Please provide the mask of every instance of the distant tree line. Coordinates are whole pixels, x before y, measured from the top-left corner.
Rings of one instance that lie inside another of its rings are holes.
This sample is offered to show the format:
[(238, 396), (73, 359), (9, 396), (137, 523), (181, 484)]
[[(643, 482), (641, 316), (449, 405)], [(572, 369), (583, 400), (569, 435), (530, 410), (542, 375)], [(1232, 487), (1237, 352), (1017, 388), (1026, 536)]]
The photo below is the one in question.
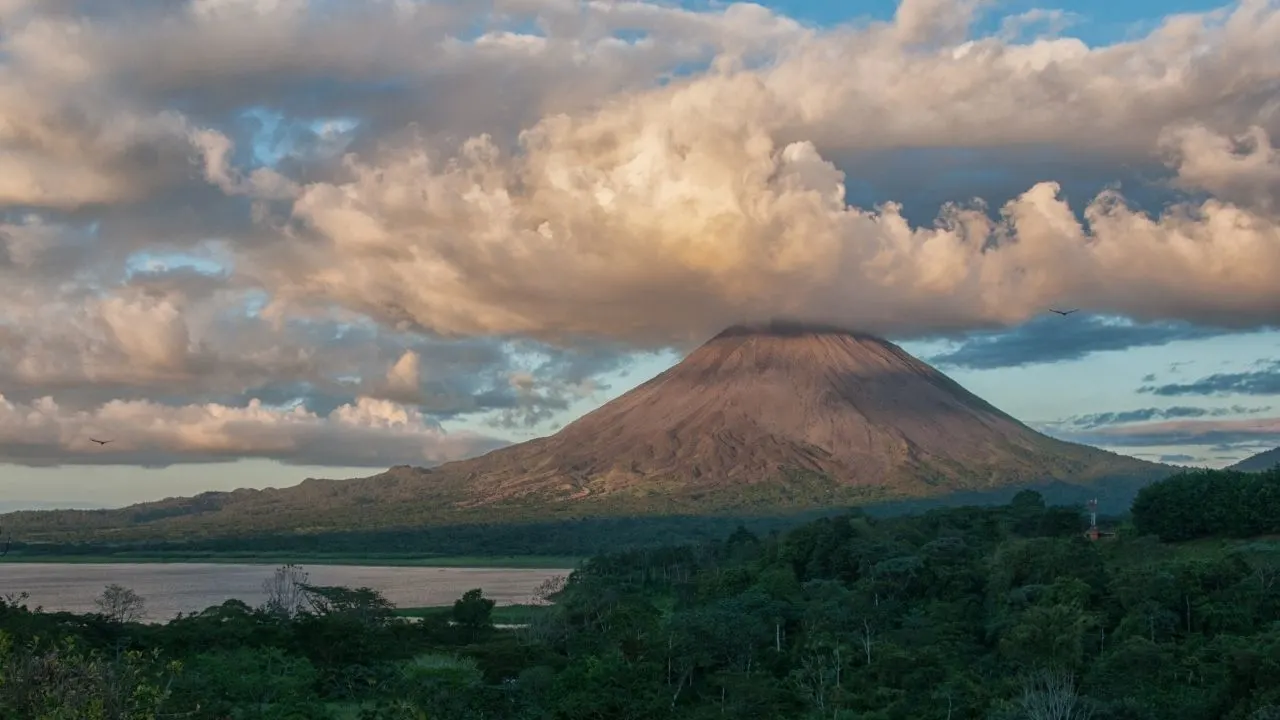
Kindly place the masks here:
[[(14, 535), (13, 552), (32, 557), (71, 556), (151, 555), (190, 558), (231, 554), (292, 555), (303, 557), (345, 555), (373, 559), (401, 556), (558, 556), (585, 557), (624, 549), (707, 542), (723, 538), (740, 526), (758, 535), (783, 532), (818, 519), (848, 512), (849, 507), (828, 507), (806, 511), (772, 514), (622, 515), (465, 524), (422, 524), (400, 528), (294, 533), (263, 532), (250, 523), (231, 529), (220, 527), (206, 535), (179, 539), (102, 540), (90, 526), (83, 538), (33, 542), (20, 530)], [(944, 497), (880, 502), (857, 510), (875, 518), (915, 515), (939, 508), (972, 505), (998, 505), (1006, 503), (1020, 490), (1006, 487), (995, 491), (962, 493)], [(1057, 484), (1036, 489), (1047, 503), (1072, 507), (1090, 495), (1088, 489)], [(90, 511), (51, 511), (40, 514), (50, 526), (78, 527), (89, 524)], [(1130, 496), (1123, 493), (1111, 499), (1112, 509), (1127, 509)]]
[(835, 509), (802, 514), (774, 517), (683, 516), (583, 518), (537, 522), (432, 526), (387, 530), (351, 531), (298, 534), (250, 534), (182, 540), (24, 542), (14, 539), (13, 552), (28, 556), (95, 556), (136, 554), (179, 555), (244, 553), (269, 554), (380, 556), (564, 556), (583, 557), (620, 549), (676, 543), (706, 542), (724, 537), (741, 524), (758, 533), (782, 531), (820, 517), (838, 513), (843, 510)]
[(1250, 473), (1228, 470), (1202, 470), (1186, 472), (1142, 488), (1134, 502), (1131, 512), (1134, 525), (1140, 533), (1158, 536), (1162, 541), (1180, 541), (1214, 536), (1243, 538), (1280, 533), (1280, 467), (1258, 473)]

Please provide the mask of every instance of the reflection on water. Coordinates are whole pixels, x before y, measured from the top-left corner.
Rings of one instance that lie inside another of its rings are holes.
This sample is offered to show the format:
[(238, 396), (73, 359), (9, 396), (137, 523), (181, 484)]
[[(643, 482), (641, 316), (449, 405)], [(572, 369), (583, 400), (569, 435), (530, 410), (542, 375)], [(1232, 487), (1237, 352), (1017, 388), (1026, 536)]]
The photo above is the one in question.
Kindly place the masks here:
[[(80, 564), (0, 563), (0, 595), (29, 593), (28, 607), (52, 611), (93, 612), (93, 601), (108, 584), (115, 583), (132, 589), (146, 600), (147, 621), (167, 621), (179, 612), (190, 613), (236, 598), (256, 607), (263, 601), (262, 583), (274, 572), (274, 566), (221, 564)], [(500, 605), (528, 602), (535, 588), (548, 577), (568, 574), (570, 570), (532, 569), (385, 567), (303, 565), (313, 584), (374, 588), (399, 607), (433, 606), (450, 604), (469, 589), (480, 588)]]

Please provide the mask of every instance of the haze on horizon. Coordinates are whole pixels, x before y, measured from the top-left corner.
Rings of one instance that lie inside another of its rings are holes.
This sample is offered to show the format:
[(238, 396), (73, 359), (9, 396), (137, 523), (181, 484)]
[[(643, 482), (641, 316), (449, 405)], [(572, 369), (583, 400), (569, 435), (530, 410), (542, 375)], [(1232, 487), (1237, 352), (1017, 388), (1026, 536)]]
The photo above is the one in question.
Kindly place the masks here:
[[(308, 0), (0, 0), (0, 463), (0, 501), (117, 504), (207, 490), (291, 485), (308, 476), (370, 475), (393, 464), (435, 464), (545, 433), (646, 379), (725, 326), (783, 315), (886, 335), (1005, 411), (1054, 436), (1167, 462), (1224, 465), (1280, 443), (1280, 282), (1280, 4), (1275, 1), (1143, 3), (917, 0), (876, 4), (868, 17), (831, 17), (831, 3), (738, 4), (505, 0), (468, 6), (410, 0), (369, 0), (356, 6)], [(1082, 308), (1067, 318), (1046, 314), (1049, 307)]]

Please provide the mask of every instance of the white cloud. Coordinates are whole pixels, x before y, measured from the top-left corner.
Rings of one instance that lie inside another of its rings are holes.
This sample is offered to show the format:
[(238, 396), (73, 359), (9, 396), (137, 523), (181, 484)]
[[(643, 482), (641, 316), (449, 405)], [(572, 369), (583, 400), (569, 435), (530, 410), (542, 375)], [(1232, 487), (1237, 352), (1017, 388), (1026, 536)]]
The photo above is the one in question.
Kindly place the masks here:
[[(1246, 0), (1218, 13), (1172, 17), (1146, 37), (1099, 48), (1062, 35), (1062, 16), (1032, 12), (1010, 20), (1003, 35), (975, 37), (972, 19), (995, 6), (975, 0), (908, 0), (892, 21), (820, 31), (751, 3), (698, 11), (640, 1), (509, 0), (483, 5), (372, 0), (351, 7), (317, 0), (146, 2), (0, 2), (0, 387), (22, 407), (54, 397), (58, 418), (94, 417), (108, 407), (225, 407), (225, 412), (272, 413), (246, 404), (253, 396), (321, 398), (315, 427), (346, 427), (328, 412), (366, 397), (417, 405), (437, 416), (487, 412), (494, 423), (537, 422), (591, 392), (591, 375), (612, 361), (584, 350), (590, 361), (521, 365), (522, 336), (577, 346), (587, 339), (648, 347), (694, 342), (732, 322), (786, 314), (895, 334), (1016, 324), (1056, 303), (1149, 319), (1182, 319), (1248, 327), (1273, 323), (1280, 309), (1280, 172), (1273, 140), (1280, 132), (1280, 9), (1262, 0)], [(912, 224), (917, 199), (903, 194), (875, 208), (855, 205), (867, 188), (908, 188), (943, 172), (893, 159), (943, 150), (971, 153), (958, 184), (1007, 159), (1016, 193), (940, 208), (938, 223)], [(1160, 184), (1198, 193), (1166, 207), (1133, 205), (1131, 188), (1065, 197), (1074, 172), (1120, 177), (1168, 165)], [(200, 458), (205, 451), (173, 434), (154, 436), (146, 452)], [(197, 256), (215, 268), (136, 271), (159, 256)], [(1018, 27), (1049, 20), (1051, 37), (1017, 41)], [(284, 116), (276, 130), (243, 119), (255, 108)], [(30, 435), (45, 459), (79, 450)], [(285, 154), (273, 168), (252, 159), (264, 143)], [(265, 453), (245, 435), (227, 435), (250, 455)], [(407, 433), (373, 423), (367, 433)]]
[(394, 391), (411, 394), (419, 392), (421, 385), (421, 358), (417, 353), (410, 350), (404, 353), (389, 370), (386, 378), (389, 388)]
[(1270, 135), (1264, 128), (1256, 125), (1233, 137), (1213, 132), (1201, 126), (1171, 128), (1162, 138), (1177, 172), (1175, 180), (1179, 186), (1192, 191), (1205, 191), (1219, 198), (1241, 205), (1251, 206), (1265, 212), (1275, 212), (1280, 198), (1280, 150), (1273, 146)]

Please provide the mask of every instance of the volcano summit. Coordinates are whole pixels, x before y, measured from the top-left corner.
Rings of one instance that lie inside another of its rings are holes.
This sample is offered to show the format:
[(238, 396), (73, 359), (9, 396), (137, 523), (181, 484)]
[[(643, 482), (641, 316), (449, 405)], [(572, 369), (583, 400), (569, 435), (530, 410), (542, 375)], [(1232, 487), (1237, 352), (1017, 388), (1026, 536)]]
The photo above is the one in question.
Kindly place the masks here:
[[(326, 529), (604, 515), (737, 513), (780, 514), (800, 510), (1058, 484), (1123, 503), (1141, 485), (1171, 473), (1168, 467), (1047, 437), (1018, 422), (888, 341), (838, 328), (777, 322), (726, 329), (671, 368), (549, 436), (430, 469), (399, 466), (376, 476), (344, 481), (310, 479), (293, 488), (212, 493), (98, 513), (90, 524), (99, 528), (146, 525), (151, 533), (199, 529), (203, 534), (250, 523), (258, 530)], [(36, 531), (30, 515), (20, 523)]]
[(730, 506), (772, 484), (785, 496), (788, 484), (818, 482), (836, 494), (871, 497), (921, 497), (957, 491), (977, 491), (1049, 481), (1087, 482), (1110, 476), (1149, 476), (1162, 466), (1043, 436), (964, 389), (954, 381), (886, 340), (833, 327), (774, 322), (725, 330), (670, 369), (547, 437), (439, 468), (436, 473), (453, 475), (465, 469), (469, 503), (488, 503), (533, 495), (545, 500), (573, 500), (585, 504), (618, 496), (655, 496)]

